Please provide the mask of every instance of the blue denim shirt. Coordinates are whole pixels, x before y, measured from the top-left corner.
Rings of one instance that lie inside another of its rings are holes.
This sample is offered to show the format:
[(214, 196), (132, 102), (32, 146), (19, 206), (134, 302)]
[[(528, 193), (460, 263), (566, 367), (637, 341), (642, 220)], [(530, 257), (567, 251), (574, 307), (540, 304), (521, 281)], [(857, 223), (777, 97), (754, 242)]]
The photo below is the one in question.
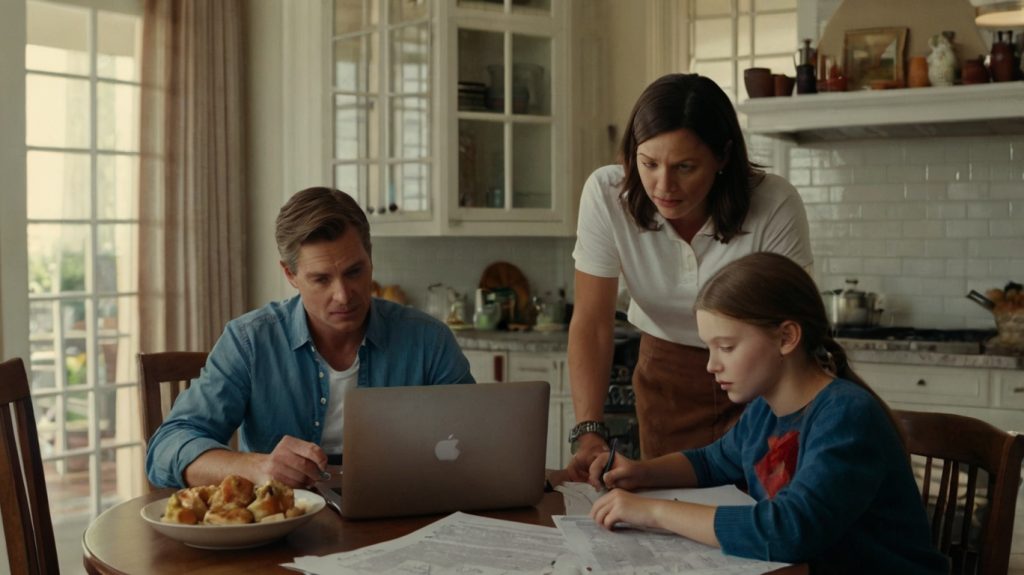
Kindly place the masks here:
[[(184, 487), (183, 470), (208, 449), (225, 448), (236, 428), (240, 430), (240, 450), (269, 454), (285, 434), (319, 444), (329, 401), (329, 369), (315, 349), (300, 295), (281, 302), (275, 302), (230, 321), (210, 354), (201, 373), (177, 399), (170, 413), (148, 443), (146, 468), (150, 482), (158, 486)], [(425, 313), (376, 298), (371, 304), (364, 341), (359, 350), (358, 387), (386, 387), (474, 382), (466, 359), (448, 327)]]

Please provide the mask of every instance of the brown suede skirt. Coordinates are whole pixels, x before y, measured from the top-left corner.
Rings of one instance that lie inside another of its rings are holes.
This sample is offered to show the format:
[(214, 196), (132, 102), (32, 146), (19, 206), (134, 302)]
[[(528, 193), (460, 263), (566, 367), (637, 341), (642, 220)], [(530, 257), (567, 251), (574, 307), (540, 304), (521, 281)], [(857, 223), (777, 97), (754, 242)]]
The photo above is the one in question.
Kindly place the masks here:
[(641, 454), (644, 459), (660, 456), (666, 453), (708, 445), (726, 433), (740, 416), (745, 406), (732, 403), (726, 394), (715, 384), (714, 377), (706, 369), (710, 353), (705, 349), (669, 342), (644, 333), (641, 338), (638, 362), (633, 375), (632, 383), (636, 399), (636, 409), (640, 435)]

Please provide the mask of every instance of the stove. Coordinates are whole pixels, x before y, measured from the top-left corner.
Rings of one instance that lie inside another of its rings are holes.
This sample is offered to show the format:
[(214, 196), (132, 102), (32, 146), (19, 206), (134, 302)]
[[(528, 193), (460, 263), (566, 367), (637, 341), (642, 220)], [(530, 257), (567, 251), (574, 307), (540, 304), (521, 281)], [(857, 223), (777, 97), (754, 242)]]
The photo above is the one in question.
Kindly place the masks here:
[(984, 343), (997, 334), (996, 330), (966, 329), (924, 329), (908, 327), (842, 327), (837, 329), (834, 335), (838, 342), (847, 350), (916, 351), (957, 354), (982, 354), (985, 350)]

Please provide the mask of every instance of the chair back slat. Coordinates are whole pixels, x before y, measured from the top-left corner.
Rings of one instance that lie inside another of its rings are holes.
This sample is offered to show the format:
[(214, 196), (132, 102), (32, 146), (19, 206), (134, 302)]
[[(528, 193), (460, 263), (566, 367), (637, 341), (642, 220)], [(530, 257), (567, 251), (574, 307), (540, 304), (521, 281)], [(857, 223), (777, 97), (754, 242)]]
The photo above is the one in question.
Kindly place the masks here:
[(11, 573), (16, 575), (59, 573), (59, 568), (39, 443), (26, 371), (21, 359), (16, 358), (0, 364), (0, 479), (0, 513), (3, 517), (4, 532)]
[[(909, 453), (926, 459), (922, 489), (922, 499), (930, 513), (932, 539), (936, 547), (951, 558), (954, 574), (991, 575), (1005, 575), (1008, 567), (1018, 489), (1021, 477), (1021, 464), (1024, 459), (1024, 437), (998, 429), (985, 422), (960, 415), (893, 410), (893, 415), (902, 428)], [(931, 494), (933, 462), (942, 462), (942, 472), (935, 495)], [(985, 483), (978, 480), (978, 470), (984, 470), (989, 478)], [(980, 520), (980, 530), (975, 521), (976, 515)], [(979, 490), (984, 486), (988, 490), (983, 493)]]
[[(208, 358), (207, 352), (161, 352), (159, 353), (138, 353), (138, 364), (142, 410), (142, 431), (144, 444), (148, 446), (149, 440), (159, 427), (181, 392), (189, 387), (191, 380), (199, 376)], [(156, 488), (150, 483), (150, 490)]]

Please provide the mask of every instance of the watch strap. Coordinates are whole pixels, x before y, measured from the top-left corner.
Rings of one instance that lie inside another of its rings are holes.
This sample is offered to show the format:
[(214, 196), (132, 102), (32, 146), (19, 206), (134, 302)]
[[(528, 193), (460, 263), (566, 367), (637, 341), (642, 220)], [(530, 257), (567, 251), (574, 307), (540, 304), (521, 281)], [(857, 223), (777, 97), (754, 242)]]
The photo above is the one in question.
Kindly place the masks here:
[(572, 429), (569, 435), (568, 441), (571, 445), (581, 436), (587, 433), (593, 433), (597, 434), (607, 441), (610, 435), (609, 430), (605, 423), (600, 421), (588, 420), (576, 424)]

